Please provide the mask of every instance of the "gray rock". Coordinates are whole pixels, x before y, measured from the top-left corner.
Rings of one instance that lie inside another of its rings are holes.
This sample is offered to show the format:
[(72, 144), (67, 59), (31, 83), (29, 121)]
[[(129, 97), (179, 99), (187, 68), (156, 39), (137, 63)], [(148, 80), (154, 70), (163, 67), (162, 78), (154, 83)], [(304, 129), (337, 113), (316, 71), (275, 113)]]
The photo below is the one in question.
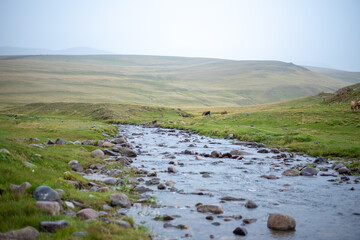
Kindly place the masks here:
[(287, 176), (299, 176), (299, 174), (300, 174), (298, 170), (294, 169), (287, 169), (289, 170), (285, 170), (282, 174), (282, 175)]
[(130, 223), (128, 221), (118, 220), (113, 220), (115, 221), (111, 221), (111, 223), (114, 223), (124, 228), (130, 228), (132, 227)]
[(65, 204), (67, 208), (74, 209), (75, 207), (75, 206), (72, 202), (66, 201), (65, 200)]
[(20, 229), (11, 231), (4, 233), (0, 233), (0, 239), (3, 240), (33, 240), (39, 237), (40, 234), (39, 233), (36, 229), (30, 226), (27, 226), (27, 227)]
[(108, 138), (112, 137), (111, 136), (105, 133), (103, 133), (100, 135)]
[(160, 184), (156, 187), (160, 190), (162, 190), (166, 189), (166, 186), (165, 185), (161, 183), (162, 184)]
[(27, 161), (25, 161), (22, 162), (26, 167), (31, 168), (36, 168), (37, 166)]
[(176, 173), (177, 171), (175, 167), (171, 166), (168, 167), (168, 172), (171, 173)]
[(210, 154), (212, 158), (219, 158), (220, 157), (220, 153), (216, 151), (212, 151), (211, 154)]
[(78, 217), (83, 218), (87, 220), (88, 219), (96, 219), (99, 215), (100, 214), (96, 211), (90, 208), (86, 208), (84, 209), (83, 209), (77, 212), (76, 215)]
[(94, 142), (95, 144), (95, 140), (83, 140), (81, 144), (84, 145), (95, 145)]
[(251, 155), (253, 154), (243, 151), (234, 149), (230, 151), (230, 154), (233, 155)]
[(109, 179), (105, 179), (104, 182), (107, 186), (108, 185), (114, 186), (116, 184), (116, 180), (118, 179), (112, 178), (107, 178)]
[(127, 143), (127, 141), (124, 137), (121, 137), (113, 139), (113, 142), (117, 144), (122, 144)]
[(108, 192), (110, 189), (107, 187), (101, 187), (96, 190), (98, 192)]
[(63, 145), (66, 144), (66, 140), (62, 139), (57, 139), (56, 141), (56, 145), (57, 144)]
[(337, 170), (343, 167), (347, 167), (343, 164), (341, 163), (339, 163), (334, 166), (333, 167), (334, 170)]
[(267, 153), (271, 152), (267, 149), (261, 149), (256, 152), (258, 153)]
[(78, 237), (86, 237), (88, 233), (86, 232), (81, 232), (77, 231), (79, 232), (75, 232), (71, 234), (71, 236)]
[(37, 201), (36, 204), (35, 204), (38, 209), (43, 211), (53, 216), (59, 214), (60, 210), (60, 204), (58, 202), (48, 201)]
[(97, 149), (91, 152), (91, 157), (95, 158), (99, 158), (103, 159), (105, 154), (104, 153), (101, 149)]
[(280, 178), (272, 174), (268, 175), (261, 175), (262, 178), (271, 179), (278, 179)]
[(129, 199), (125, 194), (120, 193), (118, 194), (111, 194), (110, 196), (111, 202), (111, 206), (119, 206), (125, 208), (129, 208), (131, 207), (131, 203)]
[(254, 201), (250, 200), (248, 200), (245, 205), (246, 208), (251, 208), (252, 209), (253, 208), (257, 208), (258, 206)]
[(118, 156), (119, 154), (115, 152), (108, 149), (104, 149), (103, 151), (105, 155), (112, 156)]
[(40, 231), (47, 232), (56, 232), (56, 231), (70, 226), (70, 225), (67, 221), (63, 220), (59, 220), (57, 221), (41, 221), (40, 224)]
[(72, 161), (68, 162), (68, 164), (72, 169), (73, 171), (82, 172), (84, 170), (81, 164), (82, 163), (80, 163), (76, 160), (70, 160)]
[(216, 214), (220, 214), (224, 212), (224, 208), (221, 205), (217, 204), (209, 204), (205, 205), (201, 205), (197, 206), (197, 211), (203, 213), (211, 212)]
[(154, 191), (152, 189), (141, 186), (138, 186), (133, 189), (133, 190), (139, 192), (143, 192), (141, 193), (145, 192)]
[(300, 175), (307, 176), (312, 176), (317, 175), (318, 171), (314, 168), (310, 167), (306, 167), (304, 168), (300, 171)]
[(11, 154), (7, 149), (3, 148), (1, 150), (0, 148), (0, 153), (6, 154), (7, 155), (11, 155)]
[(38, 148), (43, 148), (43, 146), (38, 144), (32, 143), (28, 145)]
[(246, 199), (244, 198), (239, 198), (228, 196), (224, 196), (226, 197), (222, 197), (221, 200), (226, 201), (243, 201)]
[(137, 156), (136, 152), (130, 149), (122, 149), (121, 151), (121, 155), (128, 157), (135, 157)]
[(276, 154), (280, 153), (279, 149), (275, 148), (271, 148), (270, 150), (272, 153), (276, 153)]
[(314, 163), (319, 164), (327, 164), (328, 163), (327, 159), (322, 157), (319, 157), (315, 159), (314, 162)]
[(31, 187), (31, 184), (27, 182), (25, 182), (20, 185), (10, 184), (10, 186), (9, 187), (11, 191), (15, 194), (20, 195), (24, 194), (27, 189)]
[(104, 148), (111, 148), (115, 146), (115, 144), (107, 141), (103, 142), (101, 146)]
[(342, 167), (336, 170), (340, 173), (338, 174), (349, 174), (350, 172), (348, 168), (346, 167)]
[(242, 227), (237, 227), (233, 232), (235, 235), (246, 236), (248, 233), (246, 229)]
[(270, 215), (268, 218), (267, 225), (269, 229), (284, 231), (295, 230), (296, 224), (296, 223), (295, 219), (288, 215), (282, 214), (270, 214)]
[(54, 201), (61, 202), (61, 199), (59, 195), (56, 191), (51, 188), (47, 186), (38, 186), (40, 187), (36, 188), (32, 195), (33, 197), (39, 201)]

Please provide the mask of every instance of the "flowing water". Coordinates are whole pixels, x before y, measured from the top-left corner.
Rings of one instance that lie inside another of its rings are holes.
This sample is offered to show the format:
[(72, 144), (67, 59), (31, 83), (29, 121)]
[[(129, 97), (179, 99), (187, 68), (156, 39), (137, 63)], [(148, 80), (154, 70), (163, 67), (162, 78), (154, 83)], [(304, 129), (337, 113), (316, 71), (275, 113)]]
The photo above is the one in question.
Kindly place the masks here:
[[(329, 167), (328, 173), (336, 174), (336, 177), (326, 176), (320, 176), (321, 171), (315, 176), (282, 176), (282, 172), (294, 166), (299, 166), (314, 162), (315, 158), (307, 156), (299, 156), (276, 159), (276, 153), (257, 153), (258, 149), (235, 144), (233, 140), (214, 139), (193, 134), (187, 131), (164, 129), (130, 125), (121, 125), (118, 132), (127, 138), (139, 153), (132, 165), (150, 172), (156, 172), (160, 182), (173, 181), (177, 190), (170, 191), (170, 186), (163, 190), (159, 190), (156, 185), (145, 185), (144, 181), (139, 184), (153, 190), (142, 195), (156, 196), (156, 203), (160, 206), (152, 208), (137, 204), (125, 211), (126, 215), (133, 217), (136, 223), (147, 226), (156, 239), (210, 239), (210, 234), (215, 239), (350, 239), (360, 239), (360, 187), (356, 183), (355, 177), (351, 176), (349, 180), (339, 182), (341, 175), (331, 169), (331, 163), (316, 166), (320, 168)], [(274, 231), (267, 228), (267, 220), (270, 213), (280, 213), (292, 216), (296, 221), (296, 231), (286, 232)], [(234, 149), (241, 150), (250, 154), (241, 159), (203, 157), (205, 160), (196, 160), (196, 154), (184, 154), (185, 149), (200, 154), (209, 154), (213, 151), (224, 153), (229, 152)], [(196, 203), (209, 204), (221, 204), (225, 210), (223, 214), (201, 213), (196, 210)], [(249, 232), (245, 237), (237, 236), (232, 233), (235, 228), (242, 226)], [(158, 215), (172, 215), (175, 219), (169, 222), (153, 220)], [(244, 206), (247, 200), (252, 200), (259, 206), (254, 209), (249, 209)], [(220, 201), (225, 196), (244, 198), (244, 201)], [(248, 224), (243, 223), (244, 218), (256, 218), (256, 222)], [(280, 179), (267, 179), (259, 176), (273, 174)], [(177, 173), (168, 172), (168, 166), (176, 167)], [(205, 218), (209, 215), (214, 216), (213, 221)], [(186, 225), (185, 229), (175, 228), (179, 225)], [(146, 182), (154, 177), (142, 177)], [(171, 166), (171, 161), (179, 163)], [(207, 177), (202, 174), (208, 172)], [(333, 178), (336, 182), (329, 182)]]

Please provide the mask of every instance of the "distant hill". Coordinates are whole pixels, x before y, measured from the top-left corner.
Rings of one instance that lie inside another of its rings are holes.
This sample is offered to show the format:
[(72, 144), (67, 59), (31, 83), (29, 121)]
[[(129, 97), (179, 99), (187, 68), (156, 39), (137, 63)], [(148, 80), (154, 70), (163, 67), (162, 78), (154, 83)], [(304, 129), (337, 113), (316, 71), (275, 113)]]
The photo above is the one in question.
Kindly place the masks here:
[(48, 102), (103, 102), (141, 104), (180, 107), (229, 106), (234, 106), (274, 102), (299, 97), (311, 95), (323, 91), (333, 91), (351, 84), (347, 79), (338, 79), (313, 72), (306, 68), (289, 63), (274, 61), (236, 61), (219, 59), (149, 56), (105, 55), (70, 56), (56, 55), (58, 56), (8, 56), (0, 57), (0, 102), (15, 103)]
[(79, 47), (60, 50), (38, 49), (40, 48), (28, 48), (8, 47), (0, 47), (0, 56), (24, 55), (94, 55), (113, 54), (110, 52), (84, 47)]
[(312, 71), (319, 74), (330, 77), (336, 79), (345, 81), (351, 83), (360, 83), (360, 72), (351, 72), (339, 70), (325, 68), (313, 67), (305, 67)]

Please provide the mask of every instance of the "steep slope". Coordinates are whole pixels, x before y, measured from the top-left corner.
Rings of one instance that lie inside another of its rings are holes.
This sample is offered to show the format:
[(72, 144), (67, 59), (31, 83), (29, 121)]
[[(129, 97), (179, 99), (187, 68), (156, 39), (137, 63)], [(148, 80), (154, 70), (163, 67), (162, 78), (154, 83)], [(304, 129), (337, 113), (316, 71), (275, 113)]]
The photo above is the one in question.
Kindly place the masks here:
[(218, 59), (147, 56), (103, 55), (89, 56), (62, 56), (12, 56), (0, 57), (0, 102), (15, 102), (19, 103), (38, 102), (106, 102), (157, 105), (182, 107), (187, 106), (195, 107), (208, 106), (234, 106), (272, 102), (309, 95), (322, 91), (332, 91), (348, 85), (348, 82), (320, 75), (305, 68), (289, 63), (274, 61), (234, 61)]

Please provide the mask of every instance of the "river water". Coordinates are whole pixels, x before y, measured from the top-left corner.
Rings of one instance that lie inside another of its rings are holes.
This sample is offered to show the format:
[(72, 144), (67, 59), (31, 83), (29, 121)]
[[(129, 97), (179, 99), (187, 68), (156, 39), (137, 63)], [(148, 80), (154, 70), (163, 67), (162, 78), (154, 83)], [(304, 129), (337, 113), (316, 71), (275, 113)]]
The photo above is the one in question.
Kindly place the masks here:
[[(282, 172), (294, 166), (299, 166), (314, 162), (315, 158), (307, 156), (299, 156), (276, 159), (276, 153), (257, 153), (259, 148), (236, 145), (234, 140), (214, 139), (193, 134), (187, 131), (164, 129), (130, 125), (120, 125), (119, 134), (125, 136), (139, 153), (131, 165), (152, 172), (156, 172), (161, 184), (172, 180), (177, 191), (170, 191), (170, 186), (163, 190), (159, 190), (156, 185), (146, 185), (142, 181), (139, 186), (144, 186), (153, 190), (142, 195), (156, 196), (156, 203), (161, 206), (155, 208), (147, 207), (141, 204), (136, 204), (124, 213), (134, 218), (137, 224), (145, 225), (153, 235), (155, 239), (210, 239), (210, 235), (215, 239), (352, 239), (360, 239), (360, 185), (356, 184), (355, 177), (349, 176), (350, 180), (339, 182), (341, 175), (331, 169), (331, 163), (317, 166), (318, 168), (329, 167), (328, 173), (336, 174), (336, 177), (326, 176), (320, 176), (321, 171), (315, 176), (282, 176)], [(296, 231), (288, 232), (273, 231), (267, 228), (267, 220), (270, 213), (280, 213), (292, 216), (296, 221)], [(243, 155), (243, 159), (203, 157), (205, 160), (197, 160), (194, 154), (184, 154), (185, 149), (202, 154), (209, 154), (213, 151), (224, 153), (229, 152), (234, 149), (245, 151), (250, 155)], [(201, 213), (196, 211), (196, 203), (209, 204), (220, 204), (225, 210), (223, 214)], [(237, 236), (232, 233), (235, 228), (240, 226), (246, 228), (248, 233), (245, 237)], [(153, 220), (157, 215), (166, 215), (174, 216), (174, 220), (167, 222)], [(244, 206), (247, 200), (252, 200), (259, 206), (254, 209), (249, 209)], [(244, 198), (244, 201), (220, 201), (225, 196)], [(244, 218), (256, 218), (256, 222), (248, 224), (243, 223)], [(259, 176), (273, 174), (280, 179), (267, 179)], [(173, 166), (178, 172), (168, 173), (168, 166)], [(180, 229), (173, 226), (181, 225), (186, 225), (185, 229)], [(154, 177), (142, 177), (146, 182)], [(214, 220), (207, 220), (206, 216), (212, 215)], [(202, 172), (207, 172), (209, 177), (204, 177)], [(179, 165), (168, 164), (172, 161)], [(333, 178), (336, 182), (329, 182)]]

